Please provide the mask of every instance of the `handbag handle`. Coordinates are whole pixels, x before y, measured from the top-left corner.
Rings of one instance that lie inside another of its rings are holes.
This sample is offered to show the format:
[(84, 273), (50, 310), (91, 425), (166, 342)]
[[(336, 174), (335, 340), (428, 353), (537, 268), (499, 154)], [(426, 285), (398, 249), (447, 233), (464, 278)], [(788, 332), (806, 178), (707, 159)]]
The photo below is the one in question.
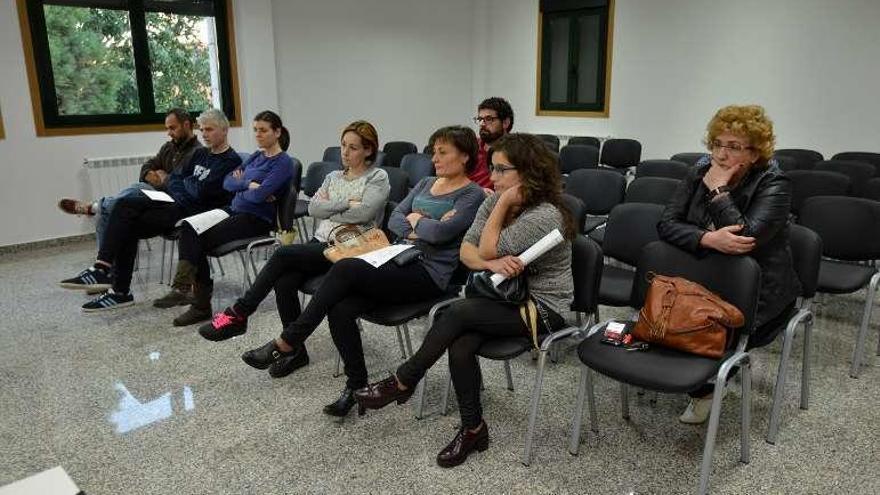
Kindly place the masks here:
[(357, 224), (341, 224), (332, 228), (328, 235), (328, 239), (327, 242), (329, 247), (335, 246), (337, 242), (337, 236), (344, 233), (351, 232), (356, 236), (362, 235), (365, 231)]

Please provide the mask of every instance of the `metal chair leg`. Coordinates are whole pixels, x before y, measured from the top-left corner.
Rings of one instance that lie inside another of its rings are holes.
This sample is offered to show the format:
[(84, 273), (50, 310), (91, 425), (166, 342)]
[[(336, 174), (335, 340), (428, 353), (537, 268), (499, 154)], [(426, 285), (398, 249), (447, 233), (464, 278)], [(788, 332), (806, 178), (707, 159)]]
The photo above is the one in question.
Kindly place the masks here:
[(160, 276), (159, 285), (164, 284), (165, 272), (165, 263), (166, 245), (168, 241), (163, 238), (161, 253), (160, 270)]
[(780, 410), (783, 402), (786, 378), (786, 373), (792, 345), (792, 341), (794, 338), (796, 325), (792, 325), (792, 321), (785, 330), (783, 336), (782, 349), (778, 366), (776, 383), (774, 389), (771, 408), (770, 421), (766, 441), (771, 444), (775, 444), (779, 428), (779, 422)]
[(400, 352), (401, 352), (401, 359), (406, 361), (407, 357), (407, 353), (402, 334), (400, 326), (395, 326), (396, 333)]
[(451, 376), (449, 376), (447, 380), (446, 386), (443, 392), (441, 402), (441, 415), (447, 415), (448, 411), (448, 401), (452, 386)]
[(225, 270), (223, 266), (222, 261), (220, 258), (216, 258), (217, 263), (220, 270), (221, 276), (221, 277), (225, 277)]
[(543, 351), (539, 353), (535, 381), (532, 392), (529, 417), (522, 462), (526, 466), (530, 465), (531, 452), (534, 434), (535, 424), (537, 419), (539, 403), (542, 389), (544, 371), (547, 355)]
[(814, 319), (811, 315), (804, 325), (804, 344), (803, 354), (801, 387), (800, 408), (806, 410), (809, 406), (810, 391), (811, 373), (811, 360), (812, 348), (811, 341)]
[(511, 369), (510, 360), (505, 360), (504, 365), (507, 382), (507, 386), (508, 390), (513, 391), (514, 387)]
[(853, 378), (858, 378), (860, 371), (862, 355), (870, 322), (874, 299), (876, 294), (877, 286), (880, 281), (880, 272), (877, 272), (871, 279), (867, 289), (864, 312), (860, 327), (858, 332), (855, 346), (853, 352), (851, 370), (849, 375)]
[(406, 346), (407, 355), (412, 356), (414, 352), (411, 341), (410, 332), (407, 322), (402, 325), (403, 329), (403, 333)]
[(622, 417), (627, 420), (630, 419), (629, 406), (629, 388), (627, 384), (620, 382), (620, 393), (621, 409)]
[(742, 463), (747, 464), (750, 462), (750, 441), (749, 434), (751, 419), (751, 365), (748, 361), (741, 369), (742, 392), (741, 411), (741, 430), (740, 434), (741, 450), (741, 455), (740, 459)]
[(569, 443), (569, 454), (578, 456), (580, 440), (580, 434), (582, 421), (584, 401), (586, 395), (587, 383), (589, 379), (589, 369), (586, 365), (582, 365), (580, 378), (577, 391), (577, 397), (575, 401)]

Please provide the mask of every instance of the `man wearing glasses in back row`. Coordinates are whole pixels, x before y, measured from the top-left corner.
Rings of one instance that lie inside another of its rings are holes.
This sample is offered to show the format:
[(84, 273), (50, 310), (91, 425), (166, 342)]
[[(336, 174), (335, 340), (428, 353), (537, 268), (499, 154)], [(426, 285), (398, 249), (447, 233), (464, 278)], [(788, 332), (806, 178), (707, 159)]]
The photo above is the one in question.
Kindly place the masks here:
[(498, 97), (491, 97), (482, 101), (478, 107), (478, 115), (472, 119), (478, 126), (479, 138), (478, 142), (479, 146), (477, 165), (468, 176), (470, 180), (476, 183), (485, 190), (491, 191), (493, 187), (490, 177), (491, 173), (489, 166), (489, 150), (492, 144), (502, 136), (510, 132), (514, 121), (514, 115), (511, 106), (505, 99)]

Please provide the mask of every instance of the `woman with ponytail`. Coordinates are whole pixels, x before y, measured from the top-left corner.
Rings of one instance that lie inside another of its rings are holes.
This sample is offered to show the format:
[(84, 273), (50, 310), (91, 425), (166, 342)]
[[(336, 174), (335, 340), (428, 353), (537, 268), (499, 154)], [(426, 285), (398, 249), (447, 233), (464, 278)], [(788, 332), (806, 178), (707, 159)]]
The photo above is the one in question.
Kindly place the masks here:
[[(173, 320), (174, 326), (185, 326), (210, 319), (212, 314), (211, 300), (213, 289), (206, 253), (223, 244), (237, 240), (267, 235), (275, 225), (277, 201), (289, 189), (292, 176), (302, 174), (298, 167), (295, 171), (293, 159), (286, 153), (290, 143), (290, 137), (279, 116), (271, 111), (262, 111), (254, 118), (253, 129), (259, 150), (247, 158), (241, 166), (225, 177), (223, 185), (224, 189), (234, 194), (231, 204), (224, 209), (228, 217), (199, 234), (189, 222), (182, 223), (179, 240), (179, 262), (171, 293), (153, 302), (156, 307), (169, 307), (190, 303), (190, 308)], [(228, 122), (218, 122), (214, 125), (228, 126)]]

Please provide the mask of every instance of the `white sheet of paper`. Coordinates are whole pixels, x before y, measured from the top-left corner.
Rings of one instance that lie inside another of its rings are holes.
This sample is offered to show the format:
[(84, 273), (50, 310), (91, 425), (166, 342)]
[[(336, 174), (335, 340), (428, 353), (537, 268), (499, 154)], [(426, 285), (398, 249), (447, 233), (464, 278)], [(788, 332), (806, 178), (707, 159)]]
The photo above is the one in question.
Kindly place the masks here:
[(0, 495), (44, 495), (48, 494), (57, 495), (76, 495), (81, 491), (70, 478), (66, 472), (62, 467), (58, 466), (0, 488)]
[(169, 202), (173, 203), (174, 199), (166, 193), (161, 191), (156, 191), (152, 190), (142, 189), (141, 191), (147, 196), (154, 201)]
[(356, 257), (361, 259), (373, 266), (377, 268), (383, 265), (400, 253), (415, 246), (411, 244), (394, 244)]
[(185, 218), (178, 222), (178, 225), (186, 222), (190, 224), (198, 235), (214, 226), (229, 217), (229, 214), (225, 211), (221, 209), (214, 209)]
[[(558, 229), (555, 229), (523, 252), (518, 257), (523, 263), (526, 266), (533, 261), (563, 241), (564, 239), (562, 235)], [(496, 287), (507, 278), (504, 275), (495, 273), (490, 278)]]

